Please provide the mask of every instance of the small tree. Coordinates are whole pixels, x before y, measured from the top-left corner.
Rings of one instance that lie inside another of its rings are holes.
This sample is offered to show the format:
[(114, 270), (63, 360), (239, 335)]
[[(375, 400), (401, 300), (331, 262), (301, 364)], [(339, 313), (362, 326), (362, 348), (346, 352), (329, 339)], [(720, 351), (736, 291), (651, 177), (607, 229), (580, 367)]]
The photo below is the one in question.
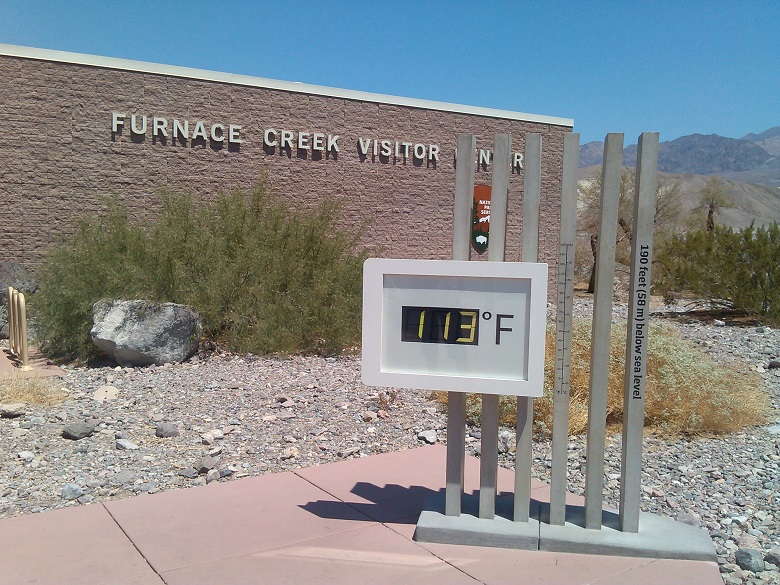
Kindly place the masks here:
[[(600, 209), (600, 200), (602, 184), (602, 175), (600, 171), (593, 179), (580, 181), (578, 188), (579, 192), (579, 203), (578, 232), (589, 239), (592, 256), (588, 292), (593, 294), (595, 286), (595, 270)], [(633, 203), (635, 191), (635, 176), (633, 169), (623, 168), (621, 174), (618, 213), (618, 225), (616, 261), (627, 267), (630, 263), (630, 249), (633, 239)], [(680, 202), (681, 184), (677, 181), (670, 182), (659, 178), (657, 182), (654, 225), (656, 240), (664, 240), (676, 232), (681, 207)]]
[(715, 228), (715, 215), (719, 214), (723, 209), (735, 207), (729, 200), (726, 191), (726, 184), (719, 176), (713, 176), (708, 179), (706, 185), (699, 191), (699, 203), (695, 210), (706, 210), (706, 230), (712, 232)]

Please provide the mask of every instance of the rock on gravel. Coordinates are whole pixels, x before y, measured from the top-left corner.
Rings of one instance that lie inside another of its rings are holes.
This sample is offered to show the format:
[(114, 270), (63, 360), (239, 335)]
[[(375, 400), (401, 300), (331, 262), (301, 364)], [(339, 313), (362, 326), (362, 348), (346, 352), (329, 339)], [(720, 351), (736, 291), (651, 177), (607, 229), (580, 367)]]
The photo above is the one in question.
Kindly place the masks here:
[(428, 444), (435, 444), (438, 438), (437, 434), (435, 430), (426, 430), (418, 433), (417, 438), (422, 441)]
[(122, 450), (135, 450), (139, 449), (138, 445), (125, 438), (121, 438), (116, 440), (116, 448)]
[(23, 402), (16, 402), (12, 403), (6, 403), (0, 405), (0, 417), (5, 418), (16, 418), (24, 415), (27, 408), (27, 404)]
[(192, 466), (186, 468), (179, 471), (177, 475), (190, 479), (194, 479), (199, 475), (197, 470)]
[(191, 308), (180, 304), (168, 303), (158, 304), (143, 300), (102, 299), (93, 305), (93, 326), (90, 333), (93, 341), (98, 348), (109, 356), (117, 363), (128, 366), (161, 365), (167, 362), (182, 362), (196, 353), (202, 329), (200, 316)]
[(195, 466), (199, 474), (205, 474), (209, 471), (215, 468), (216, 462), (214, 458), (209, 455), (205, 455), (207, 456), (202, 457), (196, 466)]
[(83, 492), (82, 488), (78, 485), (73, 483), (66, 483), (62, 489), (61, 495), (64, 500), (74, 500), (82, 496)]
[[(431, 429), (444, 433), (445, 417), (424, 411), (432, 405), (426, 392), (388, 392), (362, 385), (357, 357), (334, 358), (306, 357), (271, 358), (225, 353), (205, 353), (183, 364), (142, 367), (64, 368), (63, 385), (67, 390), (67, 400), (51, 407), (28, 405), (19, 417), (0, 419), (0, 504), (0, 518), (90, 501), (95, 502), (280, 471), (418, 446), (417, 432)], [(60, 497), (64, 483), (80, 485), (83, 495), (69, 501)], [(104, 400), (95, 400), (96, 392), (107, 385), (117, 390), (106, 394)], [(198, 473), (205, 456), (214, 461)]]
[(176, 437), (179, 436), (179, 431), (177, 425), (172, 423), (161, 423), (156, 426), (155, 434), (157, 437), (164, 438)]
[(94, 426), (86, 423), (76, 423), (72, 424), (69, 424), (64, 427), (62, 431), (62, 437), (66, 439), (75, 440), (79, 440), (91, 436), (94, 431)]
[(775, 546), (769, 550), (766, 554), (765, 559), (766, 562), (780, 567), (780, 546)]
[(764, 566), (763, 554), (760, 550), (752, 549), (740, 549), (736, 551), (735, 556), (736, 563), (741, 569), (754, 572), (763, 572)]

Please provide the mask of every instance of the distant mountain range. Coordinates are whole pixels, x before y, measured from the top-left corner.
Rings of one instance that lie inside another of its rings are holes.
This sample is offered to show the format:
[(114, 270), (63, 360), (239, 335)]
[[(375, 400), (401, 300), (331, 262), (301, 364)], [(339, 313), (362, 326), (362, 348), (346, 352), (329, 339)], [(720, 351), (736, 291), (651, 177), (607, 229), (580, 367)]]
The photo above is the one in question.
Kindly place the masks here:
[[(708, 135), (694, 134), (681, 137), (671, 141), (661, 142), (659, 146), (659, 170), (664, 172), (703, 175), (717, 175), (738, 181), (780, 188), (780, 125), (758, 134), (749, 134), (739, 139), (724, 137), (714, 134)], [(603, 164), (603, 142), (591, 142), (580, 146), (580, 168)], [(636, 165), (637, 145), (630, 145), (623, 150), (623, 166), (632, 166)]]

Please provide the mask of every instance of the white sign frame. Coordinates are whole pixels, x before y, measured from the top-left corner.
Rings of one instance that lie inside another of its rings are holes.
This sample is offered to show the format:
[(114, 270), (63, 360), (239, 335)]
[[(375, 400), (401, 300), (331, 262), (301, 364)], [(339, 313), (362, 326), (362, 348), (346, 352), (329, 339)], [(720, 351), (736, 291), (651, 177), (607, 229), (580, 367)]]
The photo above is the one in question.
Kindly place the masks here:
[[(548, 265), (539, 263), (389, 259), (371, 258), (364, 263), (362, 333), (362, 380), (365, 385), (377, 386), (537, 397), (543, 395)], [(511, 318), (503, 329), (497, 317), (487, 326), (492, 314), (480, 324), (480, 344), (486, 338), (482, 347), (439, 343), (406, 343), (401, 341), (400, 304), (422, 306), (467, 307), (481, 309), (492, 300), (513, 310)], [(495, 333), (497, 343), (501, 334), (505, 345), (500, 356), (491, 342)], [(430, 298), (444, 299), (434, 306)], [(467, 360), (466, 356), (479, 356), (478, 360)]]

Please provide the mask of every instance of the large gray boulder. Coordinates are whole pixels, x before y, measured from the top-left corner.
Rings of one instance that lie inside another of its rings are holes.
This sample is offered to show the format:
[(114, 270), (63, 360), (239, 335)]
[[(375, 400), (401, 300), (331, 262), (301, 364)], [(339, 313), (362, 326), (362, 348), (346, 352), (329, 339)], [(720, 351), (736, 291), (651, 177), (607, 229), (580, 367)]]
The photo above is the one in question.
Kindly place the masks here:
[(195, 311), (184, 305), (169, 303), (158, 304), (142, 300), (118, 300), (104, 299), (93, 305), (93, 326), (90, 334), (97, 347), (114, 359), (121, 366), (144, 366), (154, 364), (159, 365), (185, 361), (197, 351), (202, 328), (200, 317)]

